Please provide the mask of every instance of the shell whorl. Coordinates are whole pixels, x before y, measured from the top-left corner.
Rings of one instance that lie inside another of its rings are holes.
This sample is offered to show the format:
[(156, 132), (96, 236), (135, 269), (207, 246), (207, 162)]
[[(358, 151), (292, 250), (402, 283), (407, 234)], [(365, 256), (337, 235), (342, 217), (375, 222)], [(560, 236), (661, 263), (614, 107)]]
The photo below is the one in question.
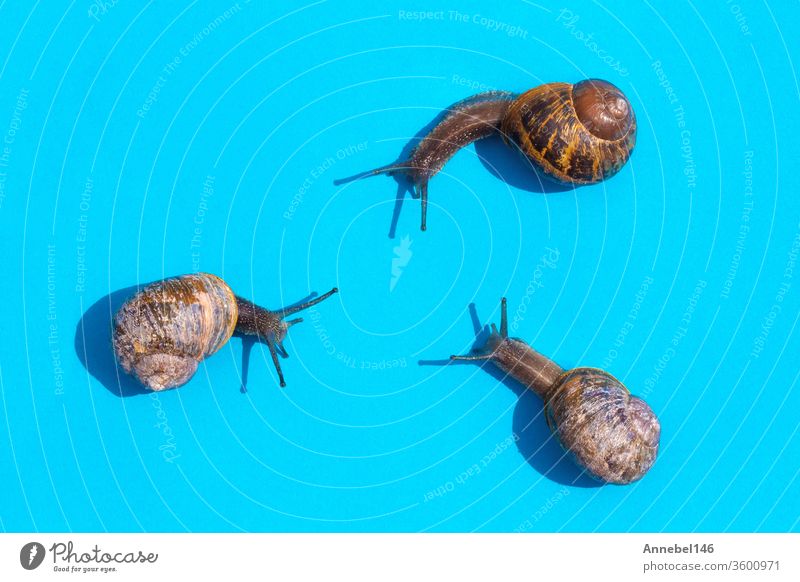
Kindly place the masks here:
[(652, 409), (641, 399), (632, 395), (616, 378), (604, 371), (592, 368), (576, 368), (565, 373), (558, 379), (550, 392), (546, 407), (546, 417), (551, 429), (566, 450), (570, 451), (576, 458), (593, 476), (610, 483), (625, 484), (638, 480), (651, 468), (657, 456), (660, 437), (660, 424)]
[(567, 83), (551, 83), (538, 86), (520, 95), (509, 108), (500, 128), (505, 140), (515, 143), (519, 149), (549, 176), (559, 182), (583, 184), (597, 183), (616, 174), (628, 160), (635, 145), (636, 135), (636, 122), (632, 107), (621, 91), (608, 82), (591, 79), (574, 85)]
[(135, 374), (143, 384), (154, 390), (162, 390), (182, 385), (190, 379), (200, 360), (214, 353), (226, 343), (233, 333), (238, 317), (237, 303), (233, 292), (223, 280), (213, 274), (199, 273), (170, 278), (148, 285), (126, 302), (115, 315), (113, 337), (115, 353), (120, 364), (126, 372)]

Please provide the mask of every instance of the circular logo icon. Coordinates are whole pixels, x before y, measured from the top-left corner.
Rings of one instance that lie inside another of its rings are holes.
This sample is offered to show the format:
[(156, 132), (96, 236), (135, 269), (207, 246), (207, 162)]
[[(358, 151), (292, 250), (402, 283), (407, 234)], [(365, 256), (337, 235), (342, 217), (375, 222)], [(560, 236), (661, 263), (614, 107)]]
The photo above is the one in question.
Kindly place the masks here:
[(33, 570), (41, 565), (45, 557), (45, 549), (43, 545), (37, 542), (29, 542), (23, 546), (20, 552), (20, 562), (23, 568), (27, 570)]

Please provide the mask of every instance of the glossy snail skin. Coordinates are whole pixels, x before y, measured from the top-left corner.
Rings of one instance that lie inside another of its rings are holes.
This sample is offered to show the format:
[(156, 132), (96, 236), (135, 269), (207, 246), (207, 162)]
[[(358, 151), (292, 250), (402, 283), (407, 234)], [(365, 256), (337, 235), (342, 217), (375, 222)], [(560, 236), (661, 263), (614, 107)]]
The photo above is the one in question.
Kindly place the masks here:
[(299, 323), (303, 319), (283, 320), (287, 316), (317, 304), (337, 292), (336, 288), (321, 296), (300, 305), (277, 311), (269, 311), (235, 295), (229, 286), (216, 275), (199, 273), (168, 278), (148, 285), (124, 303), (114, 316), (113, 342), (115, 354), (121, 367), (150, 389), (159, 391), (184, 385), (193, 376), (200, 361), (219, 350), (230, 338), (234, 332), (256, 336), (268, 345), (282, 388), (285, 384), (277, 354), (287, 357), (283, 342), (289, 326)]
[(450, 107), (441, 121), (420, 141), (408, 159), (342, 180), (336, 184), (379, 174), (406, 174), (422, 203), (421, 230), (426, 230), (428, 182), (459, 149), (475, 141), (499, 132), (507, 143), (520, 151), (537, 167), (556, 182), (576, 185), (597, 183), (616, 174), (630, 157), (636, 141), (636, 118), (629, 101), (619, 89), (607, 81), (589, 78), (576, 84), (562, 83), (544, 84), (519, 95), (510, 92), (494, 91), (473, 96)]
[(581, 367), (566, 371), (521, 340), (507, 337), (507, 301), (503, 298), (501, 305), (501, 324), (499, 332), (492, 324), (492, 332), (484, 347), (471, 356), (451, 356), (452, 360), (489, 361), (508, 375), (536, 393), (545, 402), (545, 413), (548, 425), (561, 444), (588, 473), (602, 481), (615, 484), (628, 484), (641, 479), (654, 463), (657, 456), (660, 437), (660, 423), (651, 408), (641, 399), (630, 394), (623, 384), (607, 372), (593, 368)]

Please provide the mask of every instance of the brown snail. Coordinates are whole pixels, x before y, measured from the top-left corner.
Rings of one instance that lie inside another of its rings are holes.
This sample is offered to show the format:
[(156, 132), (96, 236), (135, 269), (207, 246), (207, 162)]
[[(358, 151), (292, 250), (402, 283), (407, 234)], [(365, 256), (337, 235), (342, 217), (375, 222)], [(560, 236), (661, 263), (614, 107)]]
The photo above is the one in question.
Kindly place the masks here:
[(188, 382), (195, 372), (200, 361), (218, 350), (227, 342), (234, 332), (256, 336), (267, 344), (282, 387), (285, 383), (277, 355), (287, 356), (283, 342), (289, 327), (303, 320), (299, 318), (285, 321), (285, 317), (315, 305), (337, 292), (336, 288), (321, 296), (296, 306), (276, 311), (267, 310), (235, 295), (229, 286), (220, 278), (211, 274), (199, 273), (168, 278), (148, 285), (125, 302), (115, 314), (113, 332), (113, 345), (118, 362), (126, 372), (134, 375), (148, 388), (158, 391), (180, 386)]
[(657, 456), (660, 437), (660, 423), (652, 410), (642, 399), (631, 395), (622, 383), (607, 372), (594, 368), (581, 367), (566, 371), (521, 340), (508, 337), (506, 298), (501, 301), (501, 323), (499, 332), (493, 323), (492, 332), (484, 346), (471, 356), (451, 356), (451, 360), (490, 361), (508, 375), (536, 393), (545, 402), (545, 415), (549, 428), (562, 445), (587, 472), (599, 480), (616, 484), (626, 484), (639, 480), (651, 468)]
[(507, 144), (513, 144), (537, 167), (556, 182), (581, 185), (597, 183), (616, 174), (630, 157), (636, 141), (636, 121), (632, 106), (621, 90), (605, 80), (590, 79), (574, 84), (560, 82), (544, 84), (519, 95), (509, 92), (495, 91), (479, 94), (453, 105), (444, 117), (418, 144), (407, 159), (336, 182), (337, 184), (379, 174), (404, 174), (410, 179), (422, 205), (421, 231), (426, 229), (428, 182), (459, 149), (475, 141), (499, 132)]

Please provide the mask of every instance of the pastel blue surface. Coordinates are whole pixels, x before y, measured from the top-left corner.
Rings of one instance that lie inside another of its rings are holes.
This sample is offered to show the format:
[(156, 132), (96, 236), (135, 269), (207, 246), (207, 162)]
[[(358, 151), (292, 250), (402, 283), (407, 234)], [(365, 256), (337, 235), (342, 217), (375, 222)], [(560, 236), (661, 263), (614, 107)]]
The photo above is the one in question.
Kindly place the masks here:
[[(788, 3), (571, 3), (567, 9), (526, 2), (434, 4), (423, 2), (130, 2), (0, 3), (0, 231), (3, 259), (0, 376), (0, 528), (7, 531), (800, 531), (800, 394), (798, 389), (800, 204), (798, 125), (800, 9)], [(385, 176), (334, 187), (333, 181), (396, 160), (406, 144), (445, 107), (474, 93), (494, 88), (520, 92), (543, 82), (576, 80), (605, 77), (629, 95), (639, 120), (638, 144), (629, 165), (603, 185), (546, 193), (518, 156), (495, 138), (463, 150), (431, 181), (428, 232), (419, 231), (420, 202), (406, 197), (389, 238), (398, 184)], [(136, 394), (135, 382), (117, 375), (108, 339), (110, 313), (137, 284), (200, 270), (219, 274), (240, 294), (273, 309), (337, 285), (342, 292), (311, 312), (288, 334), (285, 389), (279, 388), (266, 346), (255, 344), (245, 367), (242, 340), (234, 337), (184, 388), (158, 394)], [(468, 351), (476, 339), (469, 304), (483, 323), (498, 322), (500, 297), (508, 297), (513, 332), (564, 366), (604, 366), (649, 402), (663, 423), (660, 457), (646, 478), (628, 487), (589, 487), (550, 436), (535, 396), (475, 365), (417, 365)]]

